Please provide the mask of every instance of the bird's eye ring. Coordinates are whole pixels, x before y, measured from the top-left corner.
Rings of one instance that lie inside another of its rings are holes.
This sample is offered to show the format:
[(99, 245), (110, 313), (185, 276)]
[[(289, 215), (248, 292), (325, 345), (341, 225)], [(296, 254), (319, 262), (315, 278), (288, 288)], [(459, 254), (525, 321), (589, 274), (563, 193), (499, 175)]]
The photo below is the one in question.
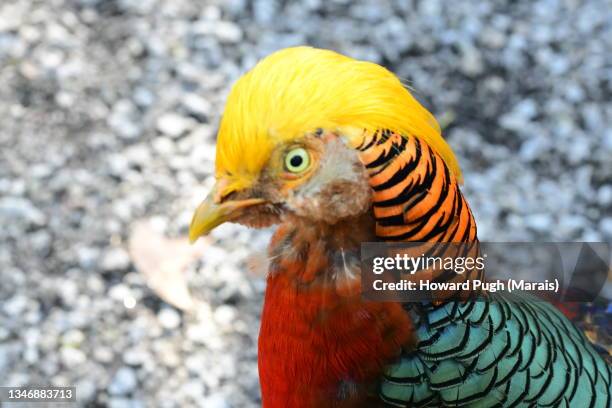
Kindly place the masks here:
[(310, 165), (310, 158), (309, 154), (306, 149), (299, 147), (291, 150), (286, 154), (285, 159), (285, 166), (286, 170), (292, 173), (300, 173), (306, 170)]

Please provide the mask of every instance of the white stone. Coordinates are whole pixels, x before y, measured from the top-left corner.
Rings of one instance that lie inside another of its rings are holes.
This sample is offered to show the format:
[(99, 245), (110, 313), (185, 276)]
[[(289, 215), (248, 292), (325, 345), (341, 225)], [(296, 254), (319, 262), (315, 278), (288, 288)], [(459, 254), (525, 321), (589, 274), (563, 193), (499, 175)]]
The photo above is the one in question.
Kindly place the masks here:
[(526, 217), (526, 224), (533, 229), (539, 232), (549, 232), (552, 224), (552, 217), (548, 214), (543, 213), (541, 214), (531, 214)]
[(608, 206), (612, 204), (612, 185), (603, 185), (598, 189), (597, 196), (598, 203), (603, 207), (604, 207)]
[(191, 129), (194, 125), (194, 120), (175, 113), (166, 113), (159, 117), (156, 125), (158, 131), (171, 137), (175, 138), (179, 137)]
[(138, 381), (134, 370), (128, 367), (121, 367), (115, 374), (108, 388), (109, 393), (113, 395), (125, 395), (130, 393), (137, 387)]
[(108, 250), (104, 253), (101, 263), (102, 270), (109, 271), (124, 270), (128, 268), (131, 262), (129, 255), (123, 248), (117, 247)]
[(34, 206), (32, 202), (25, 198), (21, 197), (9, 197), (0, 198), (0, 218), (6, 218), (6, 220), (19, 219), (26, 221), (29, 224), (35, 226), (43, 226), (46, 222), (46, 217), (44, 213)]
[(132, 140), (137, 138), (141, 135), (142, 131), (138, 110), (130, 100), (124, 99), (114, 104), (110, 116), (109, 114), (108, 122), (109, 126), (122, 138), (128, 140)]
[(160, 324), (163, 328), (171, 330), (177, 328), (181, 323), (181, 317), (179, 313), (175, 310), (171, 308), (162, 308), (158, 314), (158, 320)]
[(612, 217), (606, 217), (600, 221), (600, 228), (602, 232), (607, 238), (607, 239), (611, 239), (612, 237)]
[(208, 408), (229, 408), (230, 406), (226, 399), (222, 394), (218, 393), (207, 396), (203, 401), (203, 402), (202, 406)]
[(83, 364), (87, 359), (85, 353), (81, 350), (76, 348), (70, 347), (63, 347), (60, 352), (61, 358), (62, 363), (67, 367), (74, 368), (75, 366)]
[(189, 93), (183, 97), (182, 102), (185, 107), (190, 113), (202, 116), (208, 116), (211, 112), (212, 108), (212, 104), (206, 99), (194, 93)]

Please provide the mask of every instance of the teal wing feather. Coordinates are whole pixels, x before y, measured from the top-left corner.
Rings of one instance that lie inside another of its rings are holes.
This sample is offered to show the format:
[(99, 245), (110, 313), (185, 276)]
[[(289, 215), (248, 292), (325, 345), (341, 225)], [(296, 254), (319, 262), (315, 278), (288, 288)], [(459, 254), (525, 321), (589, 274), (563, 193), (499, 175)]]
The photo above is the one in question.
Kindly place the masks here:
[(382, 400), (390, 406), (403, 407), (579, 407), (608, 408), (612, 406), (612, 368), (593, 348), (584, 335), (552, 305), (535, 299), (528, 295), (498, 293), (478, 301), (462, 302), (450, 302), (439, 305), (427, 304), (411, 304), (406, 307), (414, 320), (418, 341), (415, 350), (405, 351), (397, 361), (388, 366), (382, 379), (379, 394)]

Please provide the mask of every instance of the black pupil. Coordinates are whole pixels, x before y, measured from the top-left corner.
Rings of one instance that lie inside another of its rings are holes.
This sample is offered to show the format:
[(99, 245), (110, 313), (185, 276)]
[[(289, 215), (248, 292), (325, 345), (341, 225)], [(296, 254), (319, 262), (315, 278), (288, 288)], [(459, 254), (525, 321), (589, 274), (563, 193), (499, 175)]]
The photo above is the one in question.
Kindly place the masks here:
[(292, 157), (291, 156), (290, 163), (292, 167), (299, 167), (301, 166), (303, 162), (303, 158), (301, 156), (297, 155)]

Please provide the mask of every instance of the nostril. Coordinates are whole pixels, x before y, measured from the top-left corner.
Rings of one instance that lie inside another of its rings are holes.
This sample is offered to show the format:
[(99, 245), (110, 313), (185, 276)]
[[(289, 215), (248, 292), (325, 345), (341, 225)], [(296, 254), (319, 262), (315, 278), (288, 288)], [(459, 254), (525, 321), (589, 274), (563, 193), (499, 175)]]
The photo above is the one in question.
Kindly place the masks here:
[(215, 197), (215, 202), (218, 204), (222, 203), (222, 202), (234, 199), (236, 199), (238, 195), (236, 191), (226, 191), (224, 192), (219, 192)]

